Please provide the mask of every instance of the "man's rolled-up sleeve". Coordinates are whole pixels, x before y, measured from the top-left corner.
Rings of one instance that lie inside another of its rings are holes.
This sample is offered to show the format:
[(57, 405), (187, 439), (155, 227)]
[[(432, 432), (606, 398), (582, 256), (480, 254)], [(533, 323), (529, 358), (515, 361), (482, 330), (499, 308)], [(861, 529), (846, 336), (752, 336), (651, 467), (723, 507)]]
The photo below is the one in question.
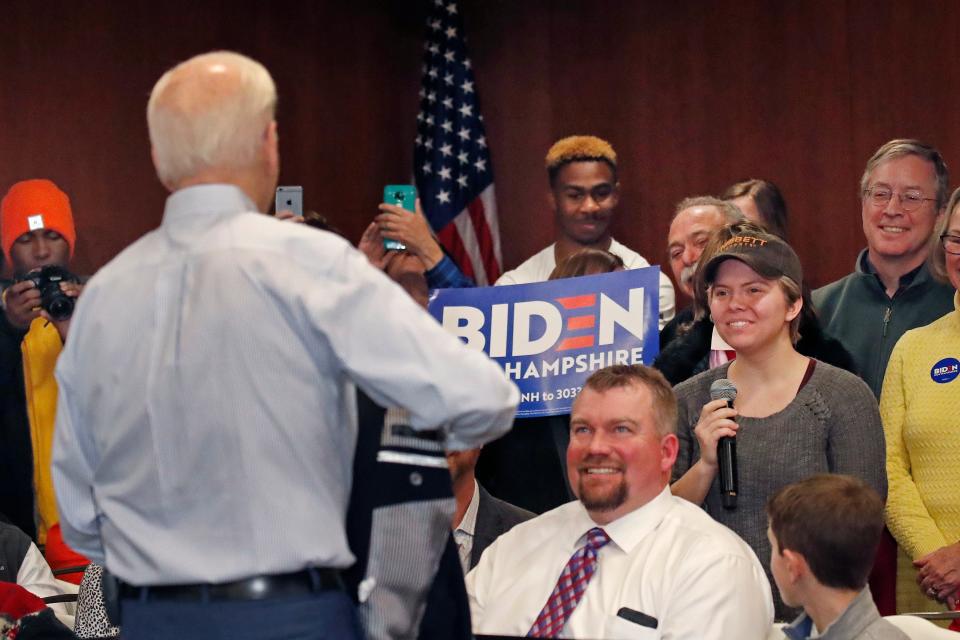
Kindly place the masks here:
[(308, 295), (307, 310), (329, 341), (330, 347), (349, 376), (379, 405), (404, 407), (411, 413), (411, 427), (423, 429), (446, 425), (448, 450), (460, 450), (474, 448), (500, 436), (510, 428), (519, 398), (519, 392), (500, 367), (480, 351), (468, 348), (419, 306), (397, 285), (367, 263), (365, 258), (345, 244), (325, 286)]

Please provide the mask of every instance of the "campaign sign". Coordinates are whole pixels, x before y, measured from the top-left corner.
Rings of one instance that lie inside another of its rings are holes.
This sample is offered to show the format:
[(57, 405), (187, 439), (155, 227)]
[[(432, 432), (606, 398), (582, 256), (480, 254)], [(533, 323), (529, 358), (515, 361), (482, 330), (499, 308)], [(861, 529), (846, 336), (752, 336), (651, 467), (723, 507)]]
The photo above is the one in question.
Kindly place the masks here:
[(590, 373), (613, 364), (650, 364), (658, 353), (659, 267), (639, 269), (530, 284), (466, 289), (443, 289), (432, 292), (428, 310), (447, 330), (460, 338), (469, 347), (484, 351), (502, 367), (522, 392), (517, 417), (545, 416), (569, 413), (574, 399)]

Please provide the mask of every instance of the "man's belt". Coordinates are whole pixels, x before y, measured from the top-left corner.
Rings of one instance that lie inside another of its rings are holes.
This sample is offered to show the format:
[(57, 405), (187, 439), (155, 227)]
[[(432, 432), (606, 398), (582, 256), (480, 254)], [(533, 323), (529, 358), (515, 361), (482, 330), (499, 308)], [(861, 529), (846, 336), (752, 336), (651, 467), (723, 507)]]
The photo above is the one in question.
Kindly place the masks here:
[(135, 599), (143, 601), (214, 601), (237, 600), (261, 600), (273, 598), (290, 597), (330, 590), (344, 590), (344, 585), (338, 570), (326, 568), (311, 568), (294, 573), (256, 576), (228, 583), (145, 586), (135, 586), (124, 583), (120, 585), (120, 597), (126, 599)]

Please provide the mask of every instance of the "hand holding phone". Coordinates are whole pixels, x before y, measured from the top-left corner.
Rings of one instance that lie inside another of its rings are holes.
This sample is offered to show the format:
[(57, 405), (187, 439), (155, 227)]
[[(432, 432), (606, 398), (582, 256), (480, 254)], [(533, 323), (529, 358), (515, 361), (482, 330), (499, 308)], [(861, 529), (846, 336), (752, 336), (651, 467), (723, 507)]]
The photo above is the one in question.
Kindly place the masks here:
[[(383, 202), (389, 204), (399, 206), (412, 213), (415, 211), (416, 188), (411, 185), (388, 185), (384, 187), (384, 195)], [(402, 243), (398, 241), (384, 238), (384, 248), (389, 251), (392, 250), (405, 250), (406, 246)]]

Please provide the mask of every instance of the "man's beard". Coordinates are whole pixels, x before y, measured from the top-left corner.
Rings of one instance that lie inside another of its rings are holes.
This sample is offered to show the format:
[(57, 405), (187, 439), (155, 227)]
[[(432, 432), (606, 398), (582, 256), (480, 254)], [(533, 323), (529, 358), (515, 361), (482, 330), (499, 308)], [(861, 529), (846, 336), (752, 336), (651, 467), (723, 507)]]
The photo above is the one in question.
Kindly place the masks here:
[(588, 489), (583, 480), (588, 475), (585, 471), (580, 473), (578, 491), (580, 501), (588, 511), (606, 512), (614, 510), (624, 504), (627, 498), (628, 490), (625, 479), (621, 478), (620, 483), (613, 487), (600, 488), (596, 487)]

